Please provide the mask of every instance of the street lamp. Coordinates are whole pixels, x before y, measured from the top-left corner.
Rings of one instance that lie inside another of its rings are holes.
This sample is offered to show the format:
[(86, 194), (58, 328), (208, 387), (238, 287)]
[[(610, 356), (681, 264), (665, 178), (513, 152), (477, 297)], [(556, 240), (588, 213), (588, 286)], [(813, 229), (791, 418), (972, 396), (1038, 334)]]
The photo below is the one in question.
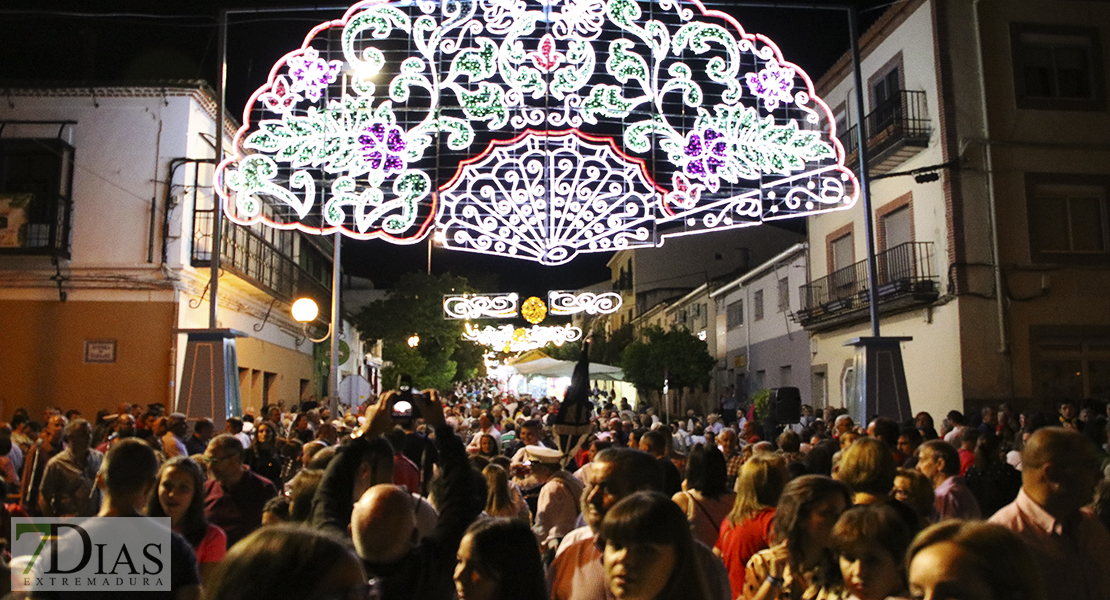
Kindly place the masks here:
[(407, 339), (407, 343), (409, 347), (414, 348), (418, 346), (420, 339), (418, 335), (414, 334)]
[(291, 312), (294, 319), (302, 324), (302, 330), (306, 338), (315, 343), (319, 343), (328, 339), (332, 331), (332, 323), (328, 322), (328, 329), (324, 336), (320, 338), (312, 338), (308, 333), (308, 327), (311, 322), (315, 321), (319, 313), (318, 306), (315, 301), (310, 298), (305, 297), (299, 299), (294, 302), (291, 308)]

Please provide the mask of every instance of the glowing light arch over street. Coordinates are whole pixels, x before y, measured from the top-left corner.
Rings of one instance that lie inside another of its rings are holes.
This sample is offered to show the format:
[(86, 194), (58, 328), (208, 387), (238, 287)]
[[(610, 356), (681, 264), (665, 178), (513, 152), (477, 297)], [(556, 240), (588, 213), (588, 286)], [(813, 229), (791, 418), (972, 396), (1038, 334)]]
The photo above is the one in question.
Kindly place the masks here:
[(812, 80), (763, 35), (747, 33), (735, 19), (694, 0), (367, 0), (311, 30), (300, 47), (279, 60), (245, 107), (232, 156), (217, 168), (217, 188), (231, 221), (399, 243), (418, 243), (434, 229), (445, 233), (445, 247), (561, 264), (582, 253), (661, 244), (666, 237), (755, 225), (764, 221), (850, 208), (859, 196), (858, 182), (845, 163), (830, 109), (814, 92)]

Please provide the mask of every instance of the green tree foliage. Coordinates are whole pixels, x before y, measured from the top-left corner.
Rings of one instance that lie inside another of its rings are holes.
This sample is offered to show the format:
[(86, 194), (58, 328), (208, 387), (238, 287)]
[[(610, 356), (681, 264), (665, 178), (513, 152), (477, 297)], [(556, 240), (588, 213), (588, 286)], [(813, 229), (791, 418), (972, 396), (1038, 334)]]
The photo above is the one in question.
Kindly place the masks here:
[(634, 339), (634, 332), (631, 324), (627, 324), (606, 335), (605, 330), (595, 331), (591, 348), (591, 356), (595, 362), (617, 366), (622, 364), (624, 350)]
[[(412, 376), (414, 386), (420, 389), (448, 389), (453, 381), (459, 381), (485, 374), (481, 349), (463, 339), (464, 321), (445, 319), (442, 306), (443, 295), (448, 294), (473, 292), (466, 279), (447, 274), (437, 276), (423, 273), (411, 273), (402, 277), (387, 298), (373, 302), (356, 316), (357, 328), (366, 339), (383, 341), (383, 359), (393, 364), (383, 370), (383, 387), (392, 387), (400, 373)], [(408, 339), (414, 335), (419, 336), (419, 344), (414, 348), (408, 346)]]
[(665, 330), (656, 325), (642, 329), (640, 340), (633, 341), (624, 348), (620, 365), (627, 379), (645, 396), (650, 392), (661, 392), (664, 384), (665, 373), (669, 373), (669, 386), (673, 391), (685, 388), (705, 387), (711, 381), (710, 373), (716, 362), (709, 353), (707, 344), (684, 328)]

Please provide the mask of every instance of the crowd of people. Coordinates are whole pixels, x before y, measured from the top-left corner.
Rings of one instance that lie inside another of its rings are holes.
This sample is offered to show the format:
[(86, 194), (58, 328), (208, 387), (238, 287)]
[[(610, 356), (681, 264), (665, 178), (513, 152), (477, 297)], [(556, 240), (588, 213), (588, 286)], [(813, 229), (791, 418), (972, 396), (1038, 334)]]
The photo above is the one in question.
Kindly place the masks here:
[[(313, 405), (263, 407), (259, 414), (228, 418), (222, 433), (208, 419), (193, 420), (160, 407), (121, 405), (87, 420), (78, 412), (49, 408), (38, 422), (22, 409), (0, 427), (0, 475), (8, 489), (0, 536), (10, 540), (11, 516), (167, 516), (173, 530), (171, 591), (148, 594), (153, 597), (229, 599), (528, 600), (785, 600), (918, 598), (1110, 600), (1110, 466), (1106, 465), (1109, 405), (1062, 402), (1057, 413), (1015, 413), (1006, 406), (987, 407), (971, 418), (952, 410), (937, 424), (927, 412), (904, 424), (880, 417), (858, 425), (842, 410), (805, 408), (800, 423), (771, 427), (732, 397), (717, 412), (664, 422), (650, 410), (595, 394), (590, 431), (567, 437), (557, 427), (558, 401), (500, 395), (488, 380), (440, 394), (430, 389), (404, 398), (414, 410), (395, 412), (400, 393), (388, 392), (346, 415)], [(31, 592), (30, 597), (67, 597), (68, 592)], [(118, 593), (82, 592), (81, 596), (115, 597)]]

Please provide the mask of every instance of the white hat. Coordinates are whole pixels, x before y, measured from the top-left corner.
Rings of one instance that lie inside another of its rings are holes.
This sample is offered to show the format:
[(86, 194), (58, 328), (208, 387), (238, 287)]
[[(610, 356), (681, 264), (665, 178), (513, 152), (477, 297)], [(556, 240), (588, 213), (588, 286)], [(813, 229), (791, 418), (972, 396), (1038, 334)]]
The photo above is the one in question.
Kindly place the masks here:
[(559, 450), (549, 448), (539, 445), (530, 445), (525, 447), (527, 460), (532, 463), (561, 464), (562, 454)]

